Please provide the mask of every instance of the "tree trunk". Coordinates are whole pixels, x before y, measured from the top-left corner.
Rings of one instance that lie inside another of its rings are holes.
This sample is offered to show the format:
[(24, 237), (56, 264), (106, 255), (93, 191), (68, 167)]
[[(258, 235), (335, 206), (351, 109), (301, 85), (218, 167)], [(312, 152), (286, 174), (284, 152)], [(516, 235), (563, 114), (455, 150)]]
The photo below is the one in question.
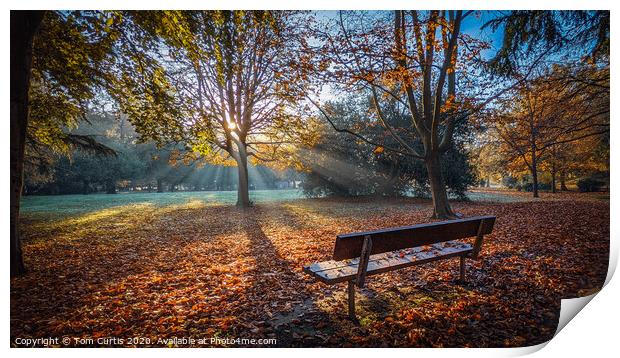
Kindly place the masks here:
[(157, 191), (158, 193), (162, 193), (164, 192), (163, 185), (163, 180), (161, 179), (157, 179)]
[(10, 222), (11, 228), (10, 239), (11, 249), (10, 276), (14, 277), (25, 273), (25, 267), (23, 261), (19, 231), (19, 221), (20, 203), (23, 186), (23, 169), (26, 133), (28, 122), (29, 91), (32, 60), (32, 47), (35, 34), (42, 20), (44, 11), (11, 11), (10, 18), (10, 125), (10, 164), (11, 168), (10, 191)]
[(555, 146), (551, 146), (552, 151), (552, 155), (551, 170), (552, 181), (551, 185), (552, 189), (552, 193), (556, 193), (557, 192), (556, 188), (556, 184), (557, 164), (557, 151)]
[(247, 154), (244, 148), (239, 148), (239, 150), (234, 157), (237, 163), (238, 171), (238, 186), (237, 190), (238, 198), (236, 205), (243, 208), (251, 207), (251, 203), (249, 199), (249, 182), (247, 162)]
[(533, 151), (532, 154), (532, 166), (531, 170), (533, 183), (533, 195), (534, 199), (539, 197), (538, 186), (537, 165), (537, 159), (535, 151)]
[(552, 181), (551, 185), (552, 189), (552, 193), (556, 193), (556, 171), (555, 162), (553, 162), (552, 165), (551, 175), (552, 177)]
[(449, 204), (447, 193), (442, 176), (439, 154), (431, 154), (431, 155), (425, 162), (427, 168), (433, 203), (433, 218), (444, 219), (450, 219), (456, 217)]
[(565, 171), (563, 170), (561, 171), (560, 172), (560, 190), (563, 191), (568, 191), (568, 189), (566, 185), (565, 179)]

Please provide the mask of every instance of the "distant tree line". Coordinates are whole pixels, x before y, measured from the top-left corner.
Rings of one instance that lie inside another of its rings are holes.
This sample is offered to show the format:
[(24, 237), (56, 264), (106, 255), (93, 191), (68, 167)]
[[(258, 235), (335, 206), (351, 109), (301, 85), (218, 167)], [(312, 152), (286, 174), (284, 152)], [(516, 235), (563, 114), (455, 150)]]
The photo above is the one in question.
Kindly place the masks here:
[[(95, 138), (97, 142), (114, 151), (115, 155), (105, 155), (77, 149), (62, 153), (30, 148), (27, 156), (24, 191), (25, 195), (38, 194), (44, 195), (105, 193), (112, 194), (122, 191), (170, 192), (174, 191), (229, 190), (237, 190), (238, 169), (230, 166), (216, 165), (188, 160), (182, 153), (184, 147), (180, 145), (169, 147), (159, 148), (152, 142), (140, 143), (133, 126), (126, 120), (125, 116), (99, 111), (100, 113), (90, 113), (87, 121), (68, 131), (74, 135)], [(292, 170), (278, 172), (262, 166), (251, 166), (249, 189), (272, 189), (294, 187), (300, 175)]]

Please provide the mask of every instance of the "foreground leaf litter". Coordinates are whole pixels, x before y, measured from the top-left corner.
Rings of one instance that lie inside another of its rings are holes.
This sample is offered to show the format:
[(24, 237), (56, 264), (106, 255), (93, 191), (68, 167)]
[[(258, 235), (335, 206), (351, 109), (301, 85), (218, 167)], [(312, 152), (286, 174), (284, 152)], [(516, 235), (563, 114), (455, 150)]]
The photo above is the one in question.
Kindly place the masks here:
[(315, 199), (263, 203), (244, 212), (230, 205), (180, 205), (164, 207), (137, 205), (112, 208), (59, 220), (26, 217), (22, 223), (27, 276), (11, 280), (11, 345), (16, 337), (149, 337), (154, 342), (161, 338), (188, 337), (277, 338), (277, 346), (315, 346), (496, 347), (533, 345), (551, 339), (557, 327), (560, 299), (586, 295), (599, 290), (605, 280), (609, 253), (609, 202), (574, 194), (530, 202), (498, 203), (454, 203), (455, 210), (467, 216), (491, 214), (498, 216), (493, 234), (486, 236), (479, 261), (467, 260), (467, 284), (458, 284), (458, 258), (369, 277), (366, 288), (357, 292), (359, 325), (346, 318), (346, 284), (327, 286), (302, 273), (302, 265), (330, 259), (336, 234), (428, 222), (430, 202), (416, 199)]

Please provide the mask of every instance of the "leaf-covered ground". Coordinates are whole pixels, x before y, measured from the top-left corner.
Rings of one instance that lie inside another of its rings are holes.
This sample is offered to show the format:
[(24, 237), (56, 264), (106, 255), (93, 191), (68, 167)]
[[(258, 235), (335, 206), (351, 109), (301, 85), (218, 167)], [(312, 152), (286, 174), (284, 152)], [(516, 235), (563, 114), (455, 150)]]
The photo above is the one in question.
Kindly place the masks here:
[(202, 202), (168, 206), (134, 205), (115, 207), (55, 220), (23, 219), (25, 261), (30, 273), (11, 281), (11, 345), (17, 337), (49, 337), (118, 338), (141, 337), (152, 345), (175, 345), (164, 338), (277, 338), (277, 346), (373, 346), (444, 347), (465, 346), (493, 347), (534, 345), (550, 339), (557, 328), (560, 299), (591, 294), (602, 286), (607, 270), (609, 247), (609, 202), (591, 195), (565, 194), (543, 194), (542, 200), (508, 203), (453, 203), (455, 209), (466, 216), (489, 214), (498, 216), (493, 234), (486, 237), (479, 261), (467, 261), (467, 284), (457, 284), (458, 258), (369, 277), (366, 288), (357, 292), (359, 325), (346, 319), (346, 284), (328, 286), (314, 281), (302, 272), (302, 266), (330, 258), (337, 233), (428, 222), (430, 202), (416, 199), (315, 199), (263, 203), (245, 212), (227, 204), (206, 206)]

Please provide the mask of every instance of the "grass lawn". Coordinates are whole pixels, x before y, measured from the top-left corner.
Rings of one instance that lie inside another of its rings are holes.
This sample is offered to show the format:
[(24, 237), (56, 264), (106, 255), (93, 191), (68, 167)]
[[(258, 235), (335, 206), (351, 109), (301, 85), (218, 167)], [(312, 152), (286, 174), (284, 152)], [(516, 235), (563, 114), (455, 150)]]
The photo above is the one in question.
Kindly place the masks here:
[(527, 194), (513, 192), (475, 191), (474, 202), (454, 202), (455, 210), (467, 216), (490, 214), (498, 217), (493, 235), (486, 236), (479, 261), (468, 261), (466, 284), (458, 284), (458, 258), (370, 277), (357, 295), (359, 326), (346, 319), (346, 284), (329, 286), (316, 282), (302, 272), (302, 266), (331, 258), (335, 236), (340, 233), (427, 222), (431, 208), (428, 199), (296, 199), (297, 191), (283, 191), (278, 198), (270, 193), (253, 192), (256, 206), (243, 212), (233, 206), (235, 194), (208, 193), (130, 194), (24, 198), (23, 246), (28, 275), (11, 280), (11, 337), (143, 337), (154, 346), (170, 345), (158, 339), (179, 337), (277, 338), (277, 346), (478, 346), (487, 347), (532, 345), (551, 339), (557, 325), (560, 299), (588, 294), (602, 287), (607, 270), (609, 247), (609, 202), (594, 195), (570, 193), (543, 194), (541, 199), (531, 200)]
[[(163, 193), (147, 192), (118, 193), (114, 195), (106, 194), (39, 196), (27, 196), (22, 199), (22, 212), (29, 217), (36, 216), (66, 217), (78, 215), (116, 207), (121, 207), (133, 205), (162, 207), (176, 205), (186, 205), (235, 204), (237, 199), (237, 191), (199, 191), (195, 192), (167, 192)], [(250, 199), (258, 203), (303, 198), (301, 190), (252, 190), (250, 194)]]
[[(40, 219), (47, 217), (47, 219), (68, 217), (115, 207), (134, 205), (142, 206), (144, 205), (160, 207), (166, 206), (191, 204), (195, 205), (234, 204), (237, 199), (237, 191), (200, 191), (196, 192), (167, 192), (163, 193), (147, 192), (120, 193), (115, 195), (105, 194), (73, 195), (27, 196), (22, 199), (22, 213), (31, 218), (36, 217)], [(288, 189), (286, 190), (256, 190), (250, 191), (251, 200), (257, 203), (299, 199), (304, 198), (302, 191), (297, 189)], [(467, 193), (470, 200), (475, 201), (483, 201), (504, 202), (527, 201), (519, 192), (506, 192), (495, 190), (474, 190)]]

